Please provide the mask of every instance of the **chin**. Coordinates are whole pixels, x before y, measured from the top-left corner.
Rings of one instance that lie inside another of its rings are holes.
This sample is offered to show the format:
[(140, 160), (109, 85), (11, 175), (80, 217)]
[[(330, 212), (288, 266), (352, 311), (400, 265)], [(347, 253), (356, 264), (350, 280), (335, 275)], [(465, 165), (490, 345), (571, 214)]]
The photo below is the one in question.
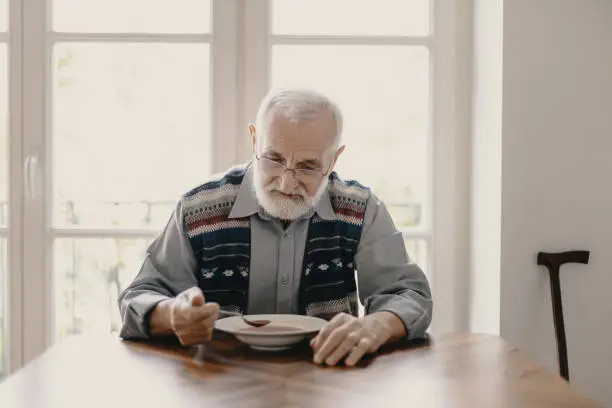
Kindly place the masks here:
[(307, 213), (312, 207), (307, 201), (310, 201), (302, 197), (290, 198), (283, 194), (276, 191), (265, 191), (259, 201), (265, 211), (274, 217), (285, 220), (295, 220)]

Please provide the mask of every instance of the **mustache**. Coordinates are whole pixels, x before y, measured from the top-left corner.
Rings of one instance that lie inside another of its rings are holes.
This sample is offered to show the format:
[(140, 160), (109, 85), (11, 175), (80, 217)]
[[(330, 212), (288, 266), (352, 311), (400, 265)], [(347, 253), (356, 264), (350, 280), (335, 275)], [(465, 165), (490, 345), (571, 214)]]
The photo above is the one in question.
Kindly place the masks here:
[(276, 182), (273, 183), (265, 187), (265, 191), (268, 192), (276, 193), (281, 194), (285, 196), (290, 195), (298, 196), (304, 199), (307, 195), (306, 191), (302, 188), (298, 188), (298, 189), (288, 194), (280, 190), (280, 183)]

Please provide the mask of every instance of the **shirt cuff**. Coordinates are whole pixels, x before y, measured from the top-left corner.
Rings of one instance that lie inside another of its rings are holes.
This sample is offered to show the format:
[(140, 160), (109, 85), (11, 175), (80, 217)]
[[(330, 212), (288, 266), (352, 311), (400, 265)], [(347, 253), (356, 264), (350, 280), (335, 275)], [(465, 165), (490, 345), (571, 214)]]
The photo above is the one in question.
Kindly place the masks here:
[(374, 295), (368, 301), (367, 315), (377, 312), (386, 311), (394, 314), (403, 322), (406, 332), (405, 340), (421, 339), (426, 337), (426, 332), (431, 321), (431, 314), (415, 301), (405, 296), (386, 294), (384, 295)]
[(149, 315), (158, 303), (170, 298), (157, 293), (149, 292), (143, 292), (130, 299), (125, 299), (122, 309), (124, 315), (122, 320), (123, 322), (119, 336), (126, 339), (147, 339), (151, 337), (149, 331)]

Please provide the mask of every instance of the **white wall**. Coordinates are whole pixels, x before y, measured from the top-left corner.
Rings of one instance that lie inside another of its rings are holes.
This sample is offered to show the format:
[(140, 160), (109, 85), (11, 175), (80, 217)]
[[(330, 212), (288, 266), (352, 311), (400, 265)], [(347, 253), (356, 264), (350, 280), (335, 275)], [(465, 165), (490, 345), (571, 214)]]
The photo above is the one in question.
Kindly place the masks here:
[(561, 269), (571, 380), (576, 388), (612, 407), (612, 306), (609, 302), (612, 295), (612, 0), (506, 0), (504, 4), (503, 42), (501, 281), (501, 336), (557, 371), (556, 354), (547, 272), (536, 264), (536, 253), (541, 250), (587, 249), (591, 251), (590, 265), (569, 265)]

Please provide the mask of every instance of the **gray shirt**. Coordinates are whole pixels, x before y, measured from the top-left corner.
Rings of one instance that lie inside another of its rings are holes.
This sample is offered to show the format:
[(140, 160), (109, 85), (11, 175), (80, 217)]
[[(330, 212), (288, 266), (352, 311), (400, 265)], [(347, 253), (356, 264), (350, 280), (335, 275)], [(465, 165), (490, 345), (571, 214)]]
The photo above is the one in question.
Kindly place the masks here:
[[(367, 204), (361, 238), (355, 257), (359, 297), (367, 314), (379, 311), (389, 311), (399, 317), (406, 327), (408, 339), (423, 337), (430, 323), (433, 307), (429, 284), (421, 268), (410, 261), (407, 255), (402, 235), (396, 228), (384, 203), (372, 195)], [(249, 283), (248, 314), (271, 313), (297, 313), (299, 286), (309, 221), (315, 212), (323, 219), (336, 219), (329, 195), (326, 191), (314, 209), (304, 216), (288, 225), (285, 230), (279, 220), (269, 217), (258, 204), (253, 189), (252, 166), (248, 167), (229, 218), (250, 217), (252, 250)], [(175, 296), (182, 291), (197, 285), (195, 270), (196, 261), (183, 228), (182, 211), (183, 202), (179, 201), (163, 231), (149, 246), (139, 272), (135, 279), (119, 296), (119, 306), (123, 323), (120, 334), (124, 338), (148, 338), (148, 315), (159, 301)]]

